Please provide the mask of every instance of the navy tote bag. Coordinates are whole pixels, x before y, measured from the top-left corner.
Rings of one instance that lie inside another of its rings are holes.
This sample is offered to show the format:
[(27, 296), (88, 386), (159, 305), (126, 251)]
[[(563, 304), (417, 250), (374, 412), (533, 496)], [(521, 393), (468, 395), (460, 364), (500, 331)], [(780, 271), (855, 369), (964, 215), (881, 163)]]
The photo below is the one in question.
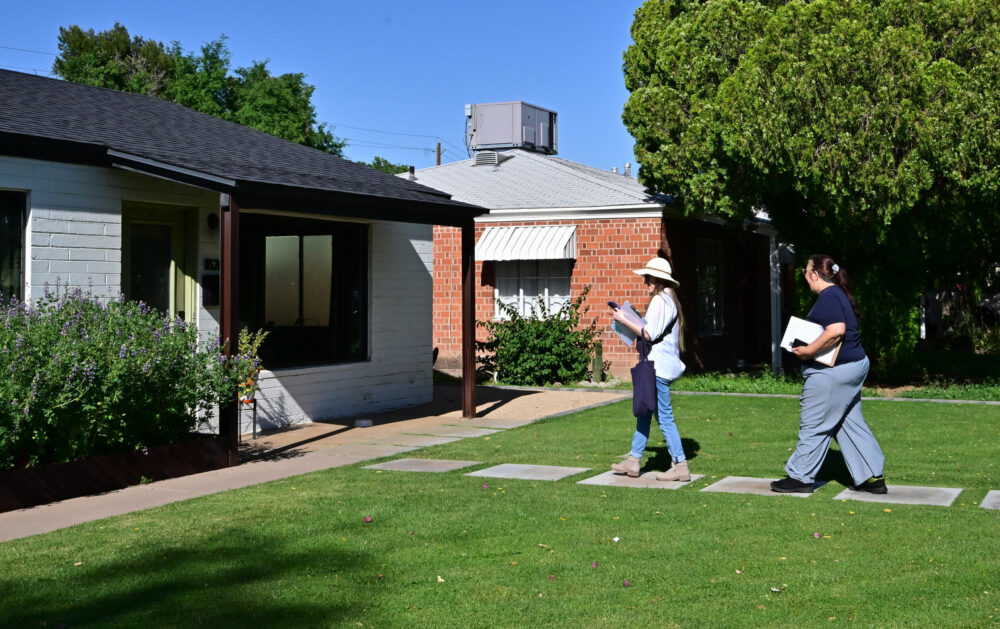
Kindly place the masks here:
[(645, 415), (655, 412), (657, 408), (657, 395), (655, 370), (653, 361), (648, 360), (648, 354), (652, 344), (647, 341), (640, 335), (637, 339), (640, 359), (637, 365), (630, 369), (633, 387), (633, 412), (635, 416)]

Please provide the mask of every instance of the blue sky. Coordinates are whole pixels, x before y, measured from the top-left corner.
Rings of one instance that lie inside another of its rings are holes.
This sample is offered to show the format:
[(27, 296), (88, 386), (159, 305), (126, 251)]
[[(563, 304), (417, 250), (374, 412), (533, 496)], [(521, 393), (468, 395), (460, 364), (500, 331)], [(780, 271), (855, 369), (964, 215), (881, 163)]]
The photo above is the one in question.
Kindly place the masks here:
[(133, 34), (165, 42), (179, 41), (185, 50), (199, 50), (202, 44), (226, 34), (234, 68), (269, 58), (271, 73), (302, 72), (315, 88), (313, 99), (319, 121), (333, 125), (336, 136), (348, 138), (347, 158), (368, 161), (375, 155), (421, 168), (434, 165), (437, 137), (442, 141), (444, 163), (464, 158), (464, 104), (521, 100), (559, 112), (559, 156), (604, 169), (634, 161), (632, 141), (620, 119), (627, 96), (621, 69), (623, 52), (631, 42), (629, 29), (640, 0), (494, 0), (490, 2), (443, 0), (332, 1), (328, 2), (188, 1), (163, 2), (88, 0), (7, 1), (0, 10), (0, 67), (47, 75), (57, 52), (58, 27), (76, 24), (85, 29), (105, 30), (120, 22)]

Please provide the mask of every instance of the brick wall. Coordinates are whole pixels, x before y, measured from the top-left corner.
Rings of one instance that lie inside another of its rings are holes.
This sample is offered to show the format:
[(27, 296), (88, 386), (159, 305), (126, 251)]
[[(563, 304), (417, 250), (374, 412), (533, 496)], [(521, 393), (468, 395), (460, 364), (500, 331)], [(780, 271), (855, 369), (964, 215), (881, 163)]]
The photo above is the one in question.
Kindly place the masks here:
[[(631, 272), (656, 255), (661, 239), (662, 221), (658, 218), (560, 220), (556, 221), (504, 222), (502, 226), (535, 225), (576, 225), (577, 255), (571, 278), (571, 293), (575, 298), (588, 284), (591, 289), (585, 305), (591, 308), (584, 317), (584, 324), (596, 319), (603, 347), (603, 360), (610, 363), (610, 372), (621, 379), (628, 379), (629, 369), (635, 362), (635, 351), (629, 348), (610, 330), (611, 313), (606, 303), (610, 298), (622, 304), (626, 299), (643, 311), (648, 303), (648, 290), (644, 287), (642, 278)], [(455, 368), (461, 366), (461, 234), (458, 228), (435, 226), (434, 231), (434, 310), (433, 341), (439, 352), (437, 367)], [(494, 311), (494, 284), (493, 263), (476, 261), (475, 315), (477, 320), (493, 319)], [(488, 224), (476, 224), (476, 242)], [(477, 329), (478, 339), (486, 337), (483, 330)]]

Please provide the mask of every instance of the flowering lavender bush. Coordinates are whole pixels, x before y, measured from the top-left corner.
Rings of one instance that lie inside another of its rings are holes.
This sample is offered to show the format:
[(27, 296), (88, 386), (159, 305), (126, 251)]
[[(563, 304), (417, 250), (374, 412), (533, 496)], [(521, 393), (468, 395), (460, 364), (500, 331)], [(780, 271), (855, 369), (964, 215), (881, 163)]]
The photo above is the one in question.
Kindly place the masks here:
[(46, 295), (31, 306), (13, 299), (5, 302), (0, 294), (0, 470), (29, 465), (67, 461), (89, 456), (175, 442), (187, 438), (218, 404), (233, 400), (238, 386), (255, 367), (255, 359), (248, 356), (224, 357), (217, 342), (207, 346), (198, 342), (197, 330), (180, 320), (172, 320), (140, 303), (119, 300), (107, 303), (77, 291)]

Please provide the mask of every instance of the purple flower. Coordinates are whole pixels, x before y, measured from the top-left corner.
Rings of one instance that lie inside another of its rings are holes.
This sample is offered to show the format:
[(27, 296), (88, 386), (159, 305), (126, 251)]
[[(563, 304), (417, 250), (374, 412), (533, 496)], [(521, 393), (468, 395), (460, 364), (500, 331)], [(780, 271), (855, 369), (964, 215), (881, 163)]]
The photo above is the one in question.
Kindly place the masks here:
[(122, 344), (119, 354), (119, 358), (125, 358), (127, 351), (126, 346)]
[(626, 588), (630, 587), (630, 583), (627, 579), (623, 581), (623, 586)]
[(366, 523), (370, 523), (372, 522), (372, 518), (370, 516), (366, 516), (364, 519), (365, 524)]

